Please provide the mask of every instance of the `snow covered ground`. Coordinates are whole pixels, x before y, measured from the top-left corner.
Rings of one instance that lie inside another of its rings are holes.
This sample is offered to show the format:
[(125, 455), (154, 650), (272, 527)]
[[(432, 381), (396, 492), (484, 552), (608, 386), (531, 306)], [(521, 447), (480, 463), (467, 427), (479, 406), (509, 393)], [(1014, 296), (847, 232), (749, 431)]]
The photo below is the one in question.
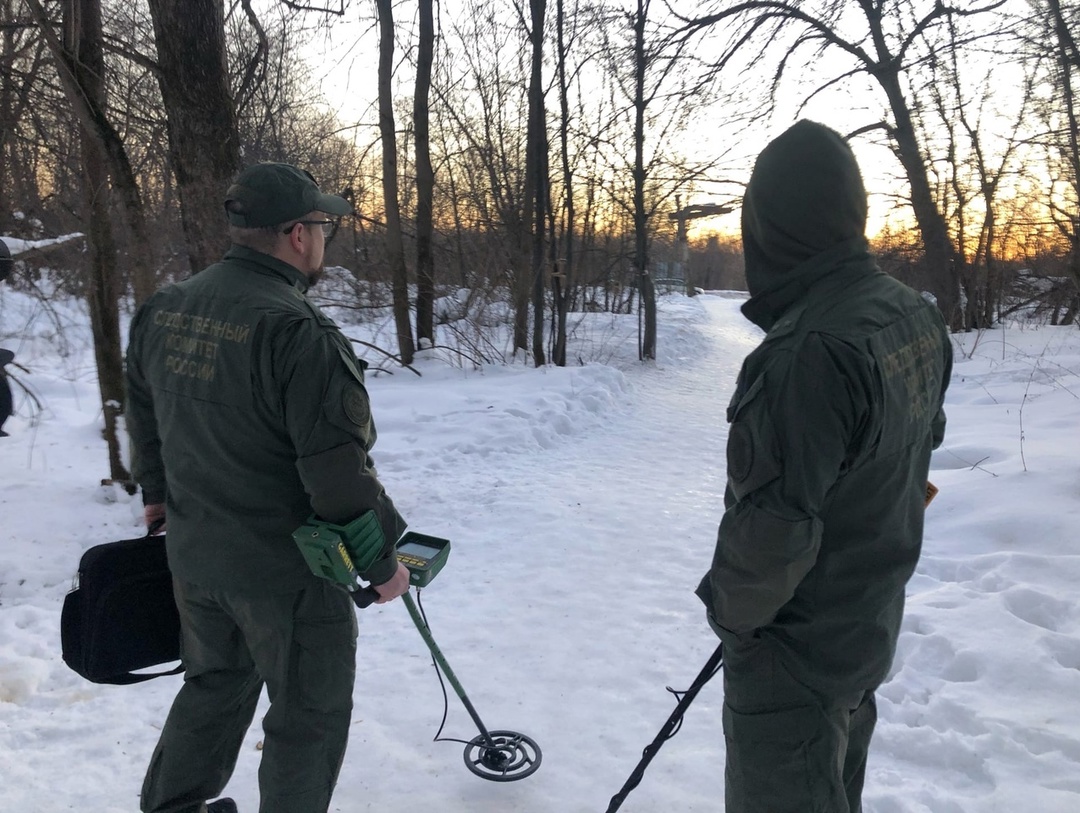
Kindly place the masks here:
[[(603, 812), (674, 705), (664, 686), (686, 689), (717, 644), (691, 591), (710, 562), (724, 485), (725, 408), (740, 361), (761, 336), (738, 312), (738, 297), (663, 298), (657, 363), (636, 363), (636, 317), (590, 316), (574, 338), (607, 362), (536, 370), (517, 365), (462, 369), (431, 358), (417, 363), (422, 378), (403, 371), (370, 377), (380, 474), (413, 529), (453, 540), (449, 565), (422, 597), (436, 639), (488, 728), (520, 730), (541, 744), (544, 760), (536, 775), (512, 784), (484, 782), (464, 769), (459, 743), (432, 742), (444, 703), (425, 647), (400, 602), (361, 611), (359, 674), (351, 742), (333, 811), (598, 813)], [(909, 607), (892, 675), (880, 692), (880, 718), (865, 792), (866, 813), (1071, 813), (1080, 807), (1080, 333), (1076, 328), (1015, 327), (955, 337), (957, 367), (948, 399), (949, 429), (930, 476), (942, 491), (929, 510), (924, 558), (909, 588)], [(0, 339), (31, 372), (22, 376), (46, 405), (35, 420), (25, 400), (0, 443), (0, 811), (135, 811), (143, 771), (180, 678), (165, 678), (130, 687), (96, 687), (67, 669), (60, 658), (59, 614), (81, 553), (96, 543), (140, 535), (140, 505), (121, 491), (97, 485), (108, 472), (84, 308), (66, 301), (42, 304), (0, 287)], [(703, 688), (678, 735), (664, 746), (622, 811), (718, 811), (724, 798), (720, 679)], [(255, 813), (258, 724), (249, 733), (227, 794)], [(445, 735), (469, 740), (477, 731), (453, 694)]]

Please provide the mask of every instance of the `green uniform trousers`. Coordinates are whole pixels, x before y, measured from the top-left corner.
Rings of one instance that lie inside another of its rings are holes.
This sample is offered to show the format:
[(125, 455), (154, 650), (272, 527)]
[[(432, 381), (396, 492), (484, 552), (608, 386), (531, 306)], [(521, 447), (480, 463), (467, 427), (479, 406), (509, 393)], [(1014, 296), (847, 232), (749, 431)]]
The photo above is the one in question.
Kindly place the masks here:
[(861, 813), (861, 798), (869, 746), (876, 721), (876, 708), (873, 691), (853, 691), (849, 697), (823, 698), (798, 681), (779, 659), (771, 644), (757, 637), (725, 646), (723, 727), (726, 745), (725, 813)]
[(300, 592), (254, 597), (209, 590), (174, 579), (174, 589), (181, 622), (184, 683), (172, 706), (144, 780), (140, 809), (146, 813), (205, 813), (204, 801), (219, 796), (232, 774), (245, 733), (252, 721), (264, 683), (271, 705), (263, 720), (264, 743), (259, 771), (260, 813), (319, 813), (326, 811), (343, 761), (351, 717), (355, 670), (357, 623), (353, 602), (345, 592), (315, 577)]

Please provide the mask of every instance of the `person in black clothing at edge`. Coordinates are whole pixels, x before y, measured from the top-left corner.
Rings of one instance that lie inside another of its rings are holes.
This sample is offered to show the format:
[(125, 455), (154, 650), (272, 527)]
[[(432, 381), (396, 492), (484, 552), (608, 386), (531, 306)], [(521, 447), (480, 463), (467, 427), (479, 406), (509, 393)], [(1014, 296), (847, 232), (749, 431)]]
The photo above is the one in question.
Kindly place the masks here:
[[(5, 370), (6, 365), (14, 359), (14, 352), (0, 347), (0, 438), (9, 436), (2, 428), (8, 417), (14, 414), (14, 401), (10, 385)], [(5, 281), (13, 271), (14, 262), (8, 246), (4, 241), (0, 239), (0, 282)]]
[(876, 722), (875, 691), (886, 676), (895, 652), (904, 606), (905, 587), (921, 553), (930, 452), (942, 442), (945, 428), (943, 401), (952, 366), (951, 341), (937, 307), (875, 266), (864, 235), (868, 200), (854, 155), (843, 137), (826, 127), (804, 119), (774, 139), (758, 157), (742, 203), (742, 232), (749, 296), (743, 315), (767, 332), (761, 344), (745, 359), (728, 409), (727, 492), (712, 564), (697, 591), (724, 646), (725, 810), (731, 813), (859, 813), (869, 744)]
[(408, 590), (408, 572), (396, 559), (396, 544), (406, 525), (380, 483), (369, 453), (377, 438), (361, 363), (338, 328), (304, 294), (322, 273), (326, 234), (337, 218), (353, 211), (347, 200), (321, 192), (310, 174), (287, 164), (263, 163), (244, 168), (226, 194), (225, 205), (233, 244), (221, 261), (182, 282), (162, 288), (139, 309), (131, 325), (126, 374), (134, 476), (142, 487), (147, 525), (167, 517), (166, 545), (181, 622), (184, 683), (173, 704), (146, 773), (140, 800), (143, 813), (232, 813), (237, 807), (230, 798), (206, 803), (225, 789), (264, 685), (271, 704), (263, 720), (264, 743), (259, 771), (260, 813), (320, 813), (327, 811), (348, 742), (356, 664), (357, 614), (348, 592), (311, 573), (291, 534), (311, 516), (344, 526), (373, 511), (383, 542), (378, 560), (363, 573), (385, 604)]

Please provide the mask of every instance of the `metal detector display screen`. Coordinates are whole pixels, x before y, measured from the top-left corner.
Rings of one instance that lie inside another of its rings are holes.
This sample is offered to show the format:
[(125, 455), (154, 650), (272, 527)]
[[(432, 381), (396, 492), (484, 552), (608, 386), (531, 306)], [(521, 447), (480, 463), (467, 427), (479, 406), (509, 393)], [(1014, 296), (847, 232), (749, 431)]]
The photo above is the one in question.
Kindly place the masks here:
[(441, 549), (439, 548), (410, 541), (399, 545), (397, 549), (398, 553), (404, 555), (427, 561), (432, 559), (439, 555)]
[(424, 587), (437, 575), (447, 560), (450, 544), (447, 540), (416, 534), (410, 531), (397, 545), (398, 561), (410, 570), (410, 584), (417, 587)]

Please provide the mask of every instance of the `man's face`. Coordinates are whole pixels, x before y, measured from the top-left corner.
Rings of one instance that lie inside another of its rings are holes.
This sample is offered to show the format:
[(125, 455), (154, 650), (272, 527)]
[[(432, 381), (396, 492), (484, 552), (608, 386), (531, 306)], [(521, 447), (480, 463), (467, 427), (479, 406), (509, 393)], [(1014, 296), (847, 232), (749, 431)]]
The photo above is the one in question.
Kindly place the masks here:
[(275, 256), (289, 263), (307, 277), (309, 285), (313, 285), (324, 275), (325, 229), (330, 218), (322, 212), (312, 212), (282, 230)]

